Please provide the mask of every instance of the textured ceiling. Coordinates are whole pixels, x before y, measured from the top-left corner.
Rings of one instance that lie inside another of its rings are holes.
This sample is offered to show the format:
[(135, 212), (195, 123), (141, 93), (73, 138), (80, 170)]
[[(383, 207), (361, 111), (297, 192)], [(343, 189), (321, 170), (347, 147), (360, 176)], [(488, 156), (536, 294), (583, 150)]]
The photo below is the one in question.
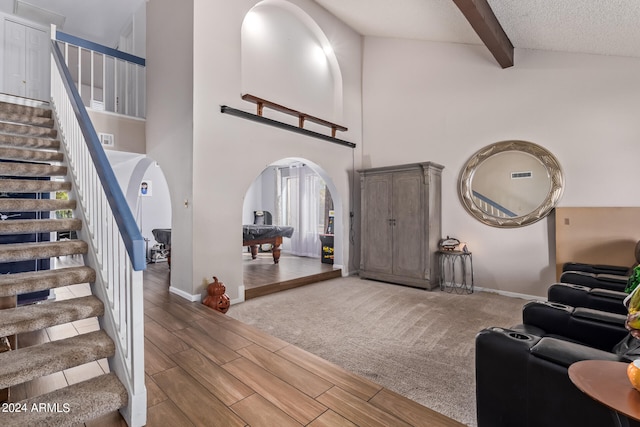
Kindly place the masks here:
[[(487, 0), (515, 48), (547, 50), (625, 56), (640, 57), (640, 0)], [(405, 38), (459, 43), (482, 44), (452, 0), (314, 0), (363, 35)]]
[(418, 39), (447, 42), (482, 44), (479, 38), (455, 5), (452, 0), (314, 0), (319, 4), (338, 17), (361, 34), (373, 36)]
[[(640, 57), (640, 0), (487, 0), (515, 48), (534, 49)], [(457, 43), (482, 44), (452, 0), (314, 0), (363, 35), (405, 38)], [(134, 12), (144, 0), (25, 0), (26, 2), (67, 16), (64, 31), (110, 46), (115, 46), (119, 34)], [(0, 11), (11, 14), (13, 10), (14, 0), (0, 0)]]

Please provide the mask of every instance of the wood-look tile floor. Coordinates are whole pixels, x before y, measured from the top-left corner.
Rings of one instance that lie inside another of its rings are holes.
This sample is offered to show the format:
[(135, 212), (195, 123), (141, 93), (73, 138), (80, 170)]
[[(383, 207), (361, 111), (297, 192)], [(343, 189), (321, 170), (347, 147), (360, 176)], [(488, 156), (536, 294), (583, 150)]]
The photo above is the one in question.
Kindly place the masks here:
[(278, 264), (274, 264), (271, 252), (259, 253), (256, 259), (252, 259), (250, 254), (245, 251), (243, 255), (243, 283), (245, 287), (245, 300), (292, 288), (334, 278), (341, 276), (341, 270), (334, 268), (332, 264), (322, 263), (319, 258), (301, 257), (283, 253)]
[(274, 264), (271, 252), (262, 252), (258, 254), (256, 259), (252, 259), (250, 254), (245, 251), (242, 255), (243, 259), (243, 268), (244, 278), (243, 283), (246, 289), (253, 288), (277, 282), (281, 282), (315, 274), (333, 270), (333, 265), (322, 263), (319, 258), (300, 257), (282, 253), (278, 264)]
[[(148, 396), (148, 426), (304, 426), (322, 427), (345, 426), (462, 426), (457, 422), (294, 346), (197, 303), (191, 303), (168, 292), (169, 271), (166, 264), (150, 264), (144, 274), (145, 334), (145, 367)], [(108, 370), (105, 360), (33, 381), (12, 391), (12, 400), (38, 395)], [(28, 345), (97, 328), (96, 320), (78, 322), (19, 337), (21, 345)], [(125, 426), (118, 413), (114, 413), (86, 425), (88, 426)], [(82, 294), (87, 289), (81, 285), (61, 290), (59, 298)]]

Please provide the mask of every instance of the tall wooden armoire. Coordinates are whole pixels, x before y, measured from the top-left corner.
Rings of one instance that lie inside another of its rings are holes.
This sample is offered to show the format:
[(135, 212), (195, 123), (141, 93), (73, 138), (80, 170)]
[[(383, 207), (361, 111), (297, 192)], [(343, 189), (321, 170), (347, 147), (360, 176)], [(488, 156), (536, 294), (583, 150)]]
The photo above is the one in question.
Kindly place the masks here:
[(361, 182), (361, 257), (359, 273), (360, 277), (413, 286), (430, 290), (438, 286), (438, 268), (436, 260), (436, 254), (441, 236), (441, 177), (443, 166), (430, 162), (417, 163), (359, 170)]

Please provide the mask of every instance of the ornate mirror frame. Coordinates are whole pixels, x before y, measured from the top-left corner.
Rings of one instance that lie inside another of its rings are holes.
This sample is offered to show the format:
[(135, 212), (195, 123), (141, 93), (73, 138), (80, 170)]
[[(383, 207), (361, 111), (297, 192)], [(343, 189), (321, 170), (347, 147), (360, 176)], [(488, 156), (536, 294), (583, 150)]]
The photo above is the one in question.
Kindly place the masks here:
[[(477, 219), (485, 224), (496, 227), (511, 228), (525, 226), (536, 222), (547, 216), (556, 205), (562, 195), (564, 184), (564, 176), (558, 160), (546, 149), (536, 144), (530, 142), (517, 140), (510, 140), (492, 144), (477, 151), (467, 162), (461, 172), (459, 179), (459, 195), (463, 205), (468, 212)], [(506, 218), (493, 216), (483, 211), (474, 202), (472, 187), (473, 176), (480, 165), (490, 157), (506, 151), (516, 151), (525, 153), (533, 156), (541, 162), (548, 172), (550, 179), (550, 188), (547, 196), (540, 205), (528, 214), (515, 217)]]

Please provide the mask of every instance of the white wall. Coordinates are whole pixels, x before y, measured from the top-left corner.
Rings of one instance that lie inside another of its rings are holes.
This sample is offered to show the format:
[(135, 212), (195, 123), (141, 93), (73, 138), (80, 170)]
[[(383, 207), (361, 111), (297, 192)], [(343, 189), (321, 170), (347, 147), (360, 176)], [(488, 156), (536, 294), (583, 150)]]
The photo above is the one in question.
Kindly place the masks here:
[(145, 153), (146, 149), (145, 120), (101, 111), (88, 109), (88, 114), (97, 133), (105, 133), (114, 135), (114, 147), (105, 147), (105, 151), (114, 150), (132, 153)]
[(474, 152), (491, 143), (511, 139), (527, 140), (545, 147), (557, 157), (565, 173), (566, 187), (559, 206), (639, 206), (640, 194), (635, 188), (637, 180), (637, 160), (640, 156), (640, 106), (640, 59), (525, 50), (515, 50), (515, 67), (502, 70), (484, 47), (465, 45), (376, 38), (366, 38), (364, 43), (363, 104), (364, 128), (363, 165), (373, 167), (429, 160), (445, 165), (443, 173), (443, 235), (451, 235), (467, 242), (474, 258), (476, 286), (523, 294), (546, 296), (546, 289), (555, 279), (554, 229), (551, 218), (520, 229), (499, 229), (484, 225), (467, 214), (458, 199), (457, 182), (461, 168)]
[(255, 179), (247, 191), (243, 203), (243, 215), (242, 224), (253, 224), (254, 220), (254, 211), (262, 210), (271, 212), (275, 225), (276, 205), (276, 171), (275, 167), (268, 167)]
[(145, 58), (146, 56), (146, 4), (142, 3), (134, 13), (132, 17), (133, 31), (133, 54), (140, 57)]
[[(337, 231), (342, 242), (336, 249), (336, 256), (348, 263), (350, 249), (348, 236), (350, 187), (348, 172), (352, 167), (352, 149), (220, 113), (219, 106), (226, 105), (247, 111), (255, 111), (255, 106), (241, 100), (240, 30), (245, 15), (257, 2), (253, 0), (240, 0), (232, 2), (220, 0), (194, 0), (194, 11), (193, 112), (193, 222), (192, 283), (185, 283), (186, 276), (177, 279), (176, 271), (172, 269), (172, 285), (199, 295), (214, 274), (224, 281), (231, 300), (244, 298), (241, 291), (243, 271), (241, 255), (234, 249), (241, 246), (241, 233), (243, 198), (253, 179), (269, 164), (279, 159), (293, 157), (308, 159), (326, 171), (335, 185), (332, 194), (335, 199), (343, 200), (345, 204), (335, 207), (343, 226)], [(344, 123), (349, 129), (344, 138), (357, 143), (361, 141), (361, 37), (312, 1), (299, 0), (292, 2), (313, 18), (324, 32), (331, 35), (341, 69), (344, 86)], [(148, 45), (148, 58), (151, 69), (152, 54)], [(180, 165), (179, 170), (185, 172), (189, 170), (187, 165)], [(300, 92), (300, 99), (308, 99), (308, 93)], [(148, 10), (148, 28), (153, 18)], [(154, 92), (154, 85), (150, 84), (149, 93)], [(149, 115), (148, 124), (153, 123)]]
[[(193, 228), (193, 200), (192, 196), (193, 174), (193, 24), (194, 17), (193, 1), (153, 0), (147, 3), (147, 125), (146, 130), (147, 154), (159, 163), (169, 184), (172, 212), (172, 257), (171, 286), (193, 295), (193, 258), (194, 246), (192, 242)], [(215, 172), (213, 166), (219, 156), (215, 155), (205, 160), (209, 163), (209, 172)], [(215, 68), (221, 68), (223, 63), (218, 63)], [(209, 108), (216, 109), (213, 103)], [(210, 78), (216, 74), (213, 70)]]
[[(336, 241), (342, 241), (336, 248), (336, 259), (349, 261), (349, 217), (350, 183), (348, 171), (352, 168), (352, 149), (220, 113), (220, 104), (255, 112), (255, 106), (241, 99), (241, 27), (245, 15), (258, 1), (252, 0), (230, 2), (198, 0), (178, 3), (167, 0), (153, 0), (147, 4), (147, 102), (147, 154), (159, 162), (169, 183), (172, 203), (172, 261), (171, 290), (188, 298), (200, 296), (214, 274), (225, 282), (229, 296), (236, 301), (244, 299), (242, 259), (240, 252), (233, 249), (242, 247), (243, 198), (254, 179), (271, 163), (282, 158), (303, 158), (324, 170), (341, 221), (336, 220)], [(345, 101), (342, 106), (343, 124), (351, 128), (344, 138), (354, 142), (361, 141), (361, 37), (310, 0), (293, 1), (313, 18), (326, 34), (331, 34), (340, 48), (335, 53), (341, 68)], [(299, 99), (306, 102), (313, 97), (299, 90)], [(342, 206), (336, 200), (345, 200)]]
[[(241, 59), (242, 81), (242, 91), (294, 109), (332, 121), (341, 121), (341, 110), (335, 111), (336, 100), (334, 86), (340, 85), (338, 99), (341, 103), (341, 78), (333, 76), (331, 64), (323, 48), (323, 40), (318, 39), (311, 28), (288, 8), (287, 2), (270, 0), (258, 3), (247, 15), (243, 22), (241, 36), (242, 50)], [(300, 92), (307, 94), (303, 99), (299, 96)]]
[(122, 152), (114, 150), (105, 150), (105, 153), (113, 170), (119, 185), (127, 199), (128, 205), (133, 214), (136, 210), (136, 198), (133, 197), (127, 198), (127, 190), (130, 184), (131, 177), (136, 167), (146, 156), (139, 154)]
[[(153, 245), (155, 241), (152, 230), (158, 228), (171, 228), (171, 201), (169, 195), (168, 185), (161, 168), (152, 162), (146, 170), (141, 182), (146, 182), (151, 183), (152, 192), (150, 196), (141, 196), (137, 198), (137, 208), (134, 215), (140, 227), (143, 237), (149, 239), (149, 248)], [(136, 187), (140, 184), (136, 182)]]

